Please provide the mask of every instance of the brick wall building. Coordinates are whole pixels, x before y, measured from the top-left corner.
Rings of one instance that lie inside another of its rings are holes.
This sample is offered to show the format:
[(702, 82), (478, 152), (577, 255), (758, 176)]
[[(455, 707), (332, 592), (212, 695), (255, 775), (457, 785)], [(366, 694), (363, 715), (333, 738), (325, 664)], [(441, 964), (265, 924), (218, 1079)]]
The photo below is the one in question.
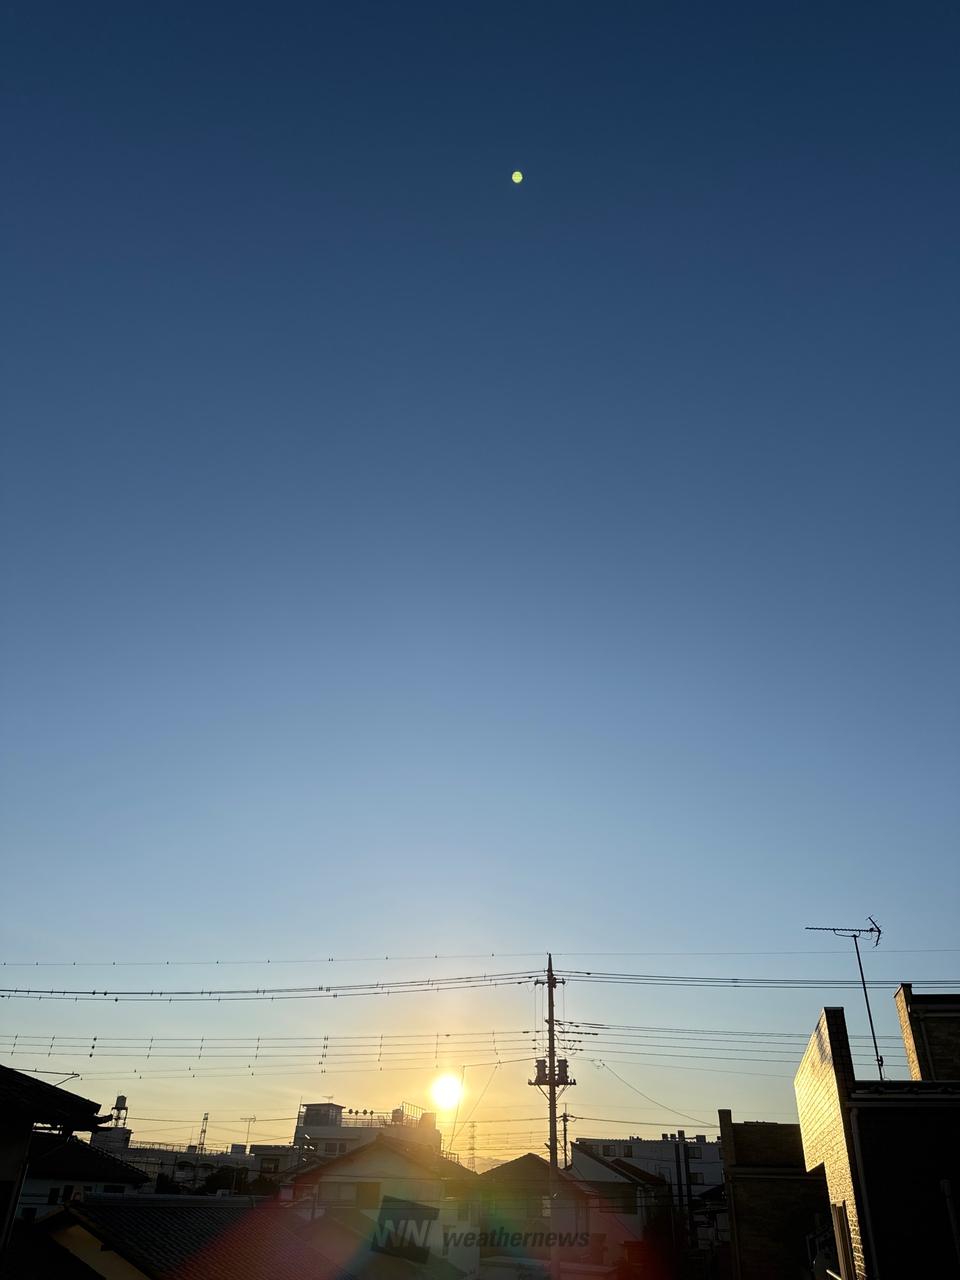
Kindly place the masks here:
[[(960, 1192), (956, 1153), (960, 1144), (960, 1080), (917, 1076), (910, 1080), (857, 1080), (854, 1070), (843, 1009), (826, 1007), (809, 1042), (794, 1080), (806, 1169), (824, 1168), (837, 1247), (838, 1269), (844, 1280), (886, 1280), (890, 1277), (930, 1274), (941, 1280), (960, 1276), (960, 1229), (957, 1216)], [(896, 1001), (916, 1042), (919, 1023), (910, 1017), (907, 987), (898, 990)], [(936, 1043), (947, 1046), (952, 1034), (941, 1019)], [(914, 1044), (914, 1062), (919, 1073), (925, 1061)], [(949, 1060), (945, 1049), (934, 1056), (941, 1066)]]
[(960, 996), (953, 994), (914, 995), (911, 984), (903, 983), (897, 991), (895, 1000), (911, 1076), (913, 1080), (960, 1080)]

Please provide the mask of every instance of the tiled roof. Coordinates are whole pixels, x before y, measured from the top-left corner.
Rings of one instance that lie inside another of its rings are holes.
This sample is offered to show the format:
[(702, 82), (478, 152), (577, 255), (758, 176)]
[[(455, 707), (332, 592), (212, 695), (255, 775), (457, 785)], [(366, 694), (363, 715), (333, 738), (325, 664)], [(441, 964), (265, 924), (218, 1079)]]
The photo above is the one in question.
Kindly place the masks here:
[(98, 1239), (153, 1280), (349, 1280), (346, 1272), (291, 1232), (284, 1223), (282, 1211), (272, 1205), (226, 1202), (151, 1205), (145, 1200), (112, 1203), (90, 1201), (71, 1205), (55, 1219), (48, 1219), (51, 1231), (71, 1220), (80, 1223)]
[(60, 1125), (82, 1131), (88, 1131), (97, 1127), (96, 1119), (100, 1104), (8, 1067), (0, 1066), (0, 1112), (6, 1113), (15, 1112), (37, 1123)]
[(36, 1132), (31, 1137), (28, 1155), (27, 1178), (57, 1179), (78, 1184), (89, 1183), (113, 1183), (141, 1186), (150, 1180), (146, 1174), (104, 1151), (74, 1137), (65, 1138), (59, 1135)]

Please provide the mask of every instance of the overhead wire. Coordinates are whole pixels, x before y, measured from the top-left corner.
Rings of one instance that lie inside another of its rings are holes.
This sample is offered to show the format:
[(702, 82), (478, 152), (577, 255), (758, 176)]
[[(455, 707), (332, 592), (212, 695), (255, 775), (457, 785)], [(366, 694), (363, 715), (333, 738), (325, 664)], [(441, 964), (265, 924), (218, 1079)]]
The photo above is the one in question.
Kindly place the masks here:
[(87, 989), (0, 988), (0, 998), (19, 999), (126, 1002), (158, 1001), (169, 1002), (213, 1001), (226, 1002), (246, 1000), (327, 999), (458, 990), (495, 987), (505, 985), (523, 985), (535, 981), (535, 972), (514, 971), (499, 973), (372, 981), (361, 983), (337, 984), (297, 987), (278, 987), (122, 990), (101, 988)]
[[(325, 955), (313, 957), (217, 958), (195, 959), (173, 958), (153, 960), (0, 960), (0, 968), (121, 968), (200, 967), (310, 965), (343, 963), (418, 962), (436, 960), (501, 959), (532, 958), (545, 956), (551, 948), (545, 947), (537, 951), (450, 953), (436, 952), (342, 956)], [(698, 950), (682, 949), (583, 951), (552, 951), (554, 957), (715, 956), (760, 957), (775, 956), (847, 955), (848, 951), (842, 948), (811, 948), (803, 950)], [(958, 954), (960, 948), (885, 948), (885, 954)]]

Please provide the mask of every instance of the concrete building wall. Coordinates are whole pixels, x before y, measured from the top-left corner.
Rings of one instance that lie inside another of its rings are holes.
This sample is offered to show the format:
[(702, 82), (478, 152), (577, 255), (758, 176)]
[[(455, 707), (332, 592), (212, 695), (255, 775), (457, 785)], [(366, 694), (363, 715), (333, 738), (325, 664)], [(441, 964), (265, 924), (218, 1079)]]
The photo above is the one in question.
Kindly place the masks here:
[(38, 1221), (58, 1211), (61, 1205), (75, 1199), (84, 1199), (96, 1196), (107, 1196), (115, 1198), (136, 1194), (137, 1188), (123, 1183), (90, 1182), (77, 1184), (67, 1182), (62, 1178), (32, 1178), (28, 1175), (23, 1184), (17, 1210), (18, 1218)]
[(810, 1280), (810, 1244), (817, 1231), (827, 1229), (830, 1219), (826, 1179), (821, 1169), (806, 1172), (800, 1126), (791, 1124), (734, 1123), (730, 1111), (719, 1111), (724, 1162), (726, 1195), (731, 1228), (731, 1254), (734, 1280)]
[(706, 1189), (723, 1183), (722, 1151), (719, 1142), (700, 1135), (691, 1138), (681, 1130), (674, 1134), (659, 1139), (639, 1138), (620, 1139), (602, 1138), (585, 1138), (576, 1140), (572, 1147), (572, 1163), (575, 1171), (577, 1167), (578, 1151), (592, 1151), (606, 1159), (623, 1159), (636, 1168), (664, 1179), (676, 1193), (677, 1186), (685, 1187), (688, 1168), (693, 1195)]

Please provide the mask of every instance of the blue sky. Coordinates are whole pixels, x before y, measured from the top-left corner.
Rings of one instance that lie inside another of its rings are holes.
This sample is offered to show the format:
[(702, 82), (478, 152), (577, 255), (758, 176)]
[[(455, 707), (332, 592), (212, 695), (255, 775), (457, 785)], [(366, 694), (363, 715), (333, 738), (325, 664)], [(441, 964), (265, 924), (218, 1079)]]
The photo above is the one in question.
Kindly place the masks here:
[[(8, 960), (143, 959), (532, 951), (802, 951), (807, 924), (880, 917), (890, 949), (950, 947), (957, 935), (958, 437), (958, 13), (947, 5), (358, 4), (5, 5), (2, 755)], [(576, 999), (618, 1022), (813, 1027), (821, 996), (791, 1004), (590, 988)], [(846, 973), (842, 957), (669, 957), (616, 966), (678, 972)], [(431, 1009), (362, 1004), (336, 1025), (433, 1025)], [(877, 957), (878, 976), (953, 977), (946, 953)], [(89, 1027), (84, 1011), (39, 1004), (14, 1011), (36, 1028)], [(727, 1082), (703, 1074), (684, 1081), (679, 1104), (729, 1105)], [(154, 1026), (150, 1011), (115, 1010), (110, 1028)], [(206, 1015), (176, 1008), (161, 1015), (168, 1030), (197, 1026)], [(469, 1028), (475, 1013), (460, 1000), (448, 1012)]]

